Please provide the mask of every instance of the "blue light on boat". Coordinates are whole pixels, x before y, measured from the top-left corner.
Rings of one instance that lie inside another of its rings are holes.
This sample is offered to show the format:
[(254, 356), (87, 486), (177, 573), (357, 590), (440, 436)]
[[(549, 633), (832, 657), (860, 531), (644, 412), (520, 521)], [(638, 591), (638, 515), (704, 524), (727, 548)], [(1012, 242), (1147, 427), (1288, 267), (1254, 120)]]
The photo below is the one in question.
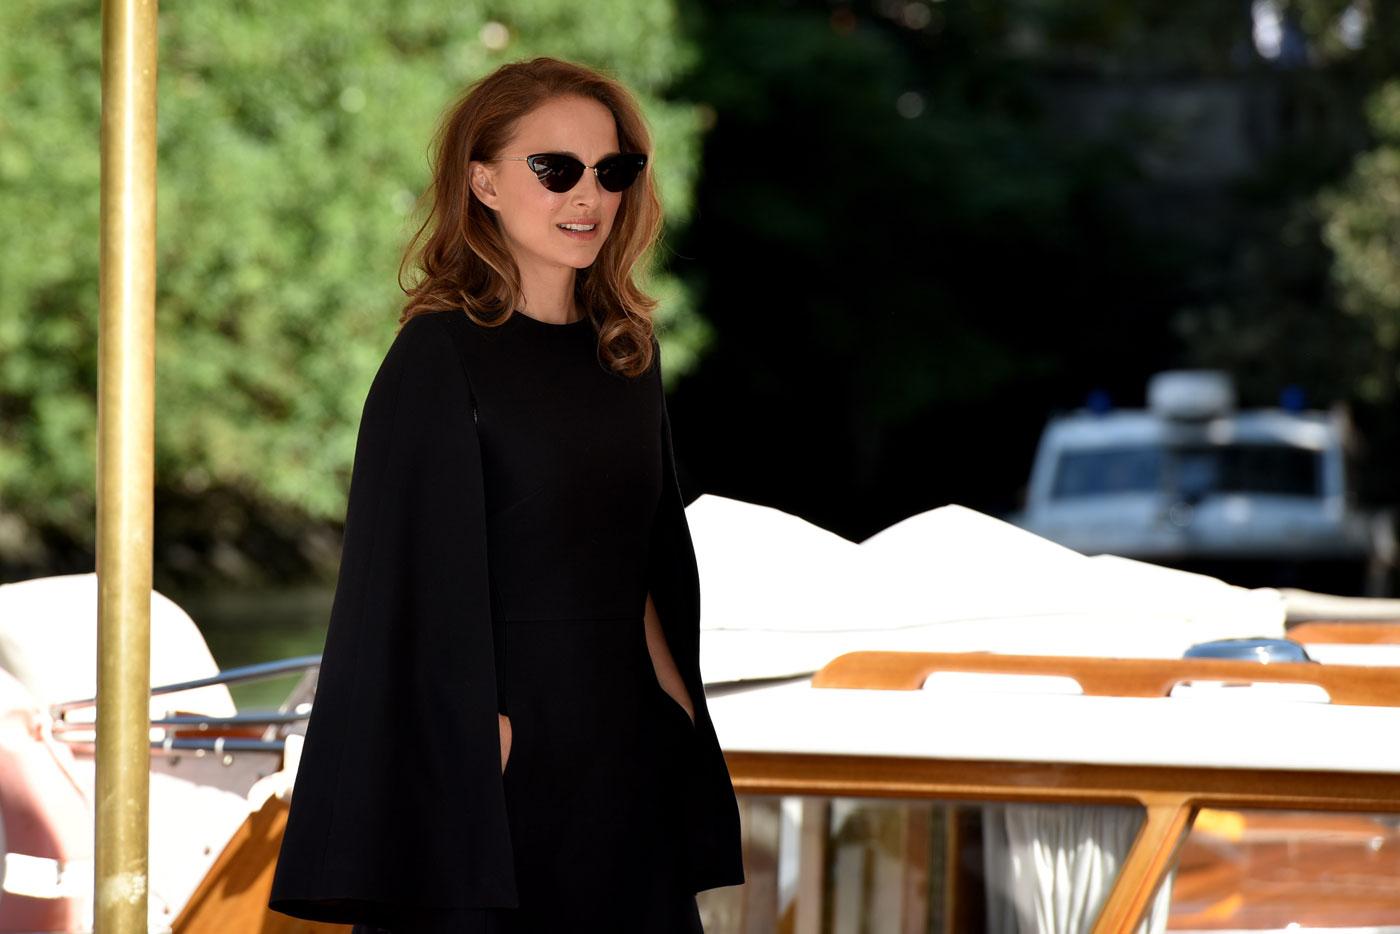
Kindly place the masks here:
[(1289, 639), (1271, 638), (1229, 638), (1194, 644), (1185, 651), (1183, 658), (1211, 658), (1258, 661), (1262, 663), (1279, 662), (1314, 662), (1302, 645)]

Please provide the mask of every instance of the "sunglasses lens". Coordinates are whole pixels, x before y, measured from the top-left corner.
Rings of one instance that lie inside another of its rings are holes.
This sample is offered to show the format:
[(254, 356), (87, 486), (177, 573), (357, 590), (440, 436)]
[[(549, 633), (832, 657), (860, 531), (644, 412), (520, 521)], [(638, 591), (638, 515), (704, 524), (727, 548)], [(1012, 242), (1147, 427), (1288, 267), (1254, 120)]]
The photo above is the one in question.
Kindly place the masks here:
[[(550, 153), (531, 156), (528, 161), (540, 182), (550, 191), (558, 193), (567, 192), (575, 186), (586, 167), (580, 160), (567, 155)], [(647, 162), (646, 154), (625, 153), (608, 157), (598, 164), (597, 171), (600, 185), (608, 191), (617, 192), (624, 190), (634, 182)]]
[(581, 175), (584, 168), (583, 162), (563, 154), (545, 154), (532, 157), (530, 164), (542, 184), (549, 190), (555, 192), (566, 192), (574, 187)]
[(602, 159), (597, 168), (600, 185), (609, 191), (616, 192), (624, 190), (636, 180), (646, 163), (647, 157), (643, 154), (621, 154)]

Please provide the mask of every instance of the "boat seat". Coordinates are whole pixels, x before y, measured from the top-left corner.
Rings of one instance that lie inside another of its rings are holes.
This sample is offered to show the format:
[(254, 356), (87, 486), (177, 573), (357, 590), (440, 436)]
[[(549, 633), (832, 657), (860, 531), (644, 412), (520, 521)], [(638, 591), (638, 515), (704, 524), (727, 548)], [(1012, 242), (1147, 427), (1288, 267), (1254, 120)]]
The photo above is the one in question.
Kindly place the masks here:
[[(14, 676), (43, 705), (95, 697), (97, 658), (97, 573), (82, 573), (38, 578), (0, 585), (0, 667)], [(153, 686), (216, 675), (220, 669), (199, 630), (189, 615), (173, 601), (153, 589), (151, 596), (151, 621), (150, 678)], [(151, 716), (155, 719), (172, 710), (227, 717), (237, 712), (227, 685), (217, 684), (151, 698)], [(92, 707), (70, 711), (68, 719), (91, 722), (95, 718)]]

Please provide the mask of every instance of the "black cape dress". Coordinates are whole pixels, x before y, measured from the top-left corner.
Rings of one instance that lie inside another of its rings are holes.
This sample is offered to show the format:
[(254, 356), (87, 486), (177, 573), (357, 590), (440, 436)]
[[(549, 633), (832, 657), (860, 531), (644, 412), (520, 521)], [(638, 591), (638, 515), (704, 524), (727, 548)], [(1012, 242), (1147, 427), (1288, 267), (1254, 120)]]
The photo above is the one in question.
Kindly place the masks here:
[[(386, 925), (393, 931), (611, 930), (661, 934), (687, 929), (670, 910), (694, 913), (694, 892), (743, 882), (737, 801), (707, 707), (699, 666), (699, 578), (676, 469), (658, 362), (634, 380), (613, 373), (598, 360), (592, 322), (552, 325), (517, 312), (497, 327), (479, 326), (457, 310), (410, 317), (390, 345), (364, 402), (349, 490), (341, 564), (315, 694), (269, 899), (270, 909), (309, 920)], [(695, 720), (659, 686), (646, 649), (642, 612), (649, 592), (695, 711)], [(511, 717), (512, 746), (502, 773), (497, 711)]]

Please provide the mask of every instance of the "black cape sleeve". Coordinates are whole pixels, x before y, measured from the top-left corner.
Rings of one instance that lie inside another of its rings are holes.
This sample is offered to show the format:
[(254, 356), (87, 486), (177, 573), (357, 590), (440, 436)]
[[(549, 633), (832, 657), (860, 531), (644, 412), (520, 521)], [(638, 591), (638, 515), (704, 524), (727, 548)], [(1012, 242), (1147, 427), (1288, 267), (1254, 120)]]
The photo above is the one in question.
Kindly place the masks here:
[(698, 565), (681, 492), (660, 370), (659, 344), (653, 336), (653, 350), (657, 353), (655, 372), (661, 399), (662, 491), (651, 534), (648, 556), (648, 586), (669, 648), (695, 709), (695, 758), (691, 764), (693, 808), (688, 809), (692, 887), (694, 891), (744, 883), (740, 818), (737, 801), (722, 749), (709, 714), (700, 665), (700, 587)]
[(495, 661), (487, 566), (483, 476), (467, 375), (441, 312), (409, 318), (394, 338), (367, 394), (358, 434), (347, 504), (343, 550), (320, 671), (268, 905), (275, 911), (311, 920), (384, 922), (413, 907), (517, 907), (518, 899), (501, 770)]

